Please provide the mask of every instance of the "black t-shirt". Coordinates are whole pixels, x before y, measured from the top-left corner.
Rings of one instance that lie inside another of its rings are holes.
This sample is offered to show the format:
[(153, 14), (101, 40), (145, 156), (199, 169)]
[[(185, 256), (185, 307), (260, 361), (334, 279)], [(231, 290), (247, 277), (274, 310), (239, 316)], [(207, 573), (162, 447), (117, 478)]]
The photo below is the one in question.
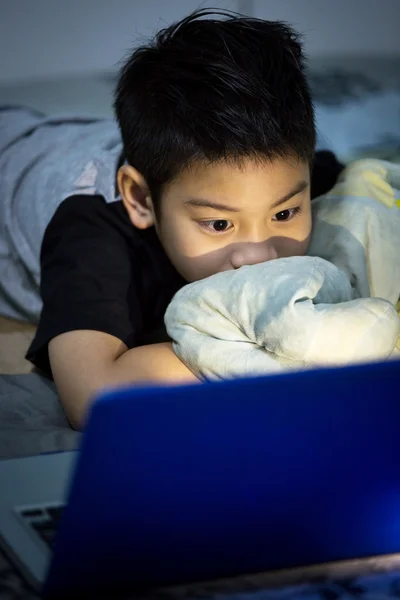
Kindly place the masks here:
[[(64, 332), (86, 329), (108, 333), (120, 339), (130, 348), (157, 340), (151, 337), (152, 332), (162, 331), (164, 314), (172, 296), (186, 283), (169, 261), (159, 241), (154, 228), (139, 230), (133, 226), (121, 201), (108, 203), (100, 196), (81, 195), (68, 198), (59, 206), (45, 232), (41, 252), (41, 293), (43, 308), (37, 332), (26, 356), (37, 367), (47, 373), (51, 372), (48, 355), (48, 344), (51, 339)], [(343, 167), (330, 152), (317, 153), (311, 183), (311, 196), (316, 197), (328, 191), (334, 184)]]
[(27, 353), (27, 358), (38, 368), (50, 374), (48, 343), (52, 338), (67, 331), (87, 329), (108, 333), (120, 339), (130, 348), (146, 343), (153, 331), (162, 330), (164, 313), (173, 295), (185, 282), (169, 261), (159, 241), (154, 228), (139, 230), (133, 226), (121, 201), (108, 203), (100, 196), (81, 195), (68, 198), (57, 209), (45, 232), (41, 252), (41, 293), (43, 307), (36, 335)]

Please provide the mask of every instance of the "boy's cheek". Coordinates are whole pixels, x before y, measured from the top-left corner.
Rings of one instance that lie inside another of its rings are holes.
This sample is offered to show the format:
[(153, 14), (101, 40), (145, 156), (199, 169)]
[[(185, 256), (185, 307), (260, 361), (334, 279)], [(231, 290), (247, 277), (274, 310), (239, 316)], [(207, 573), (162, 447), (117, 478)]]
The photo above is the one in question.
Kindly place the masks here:
[(292, 256), (302, 256), (306, 255), (309, 247), (311, 236), (311, 232), (306, 238), (302, 240), (298, 240), (290, 238), (280, 237), (282, 238), (276, 238), (275, 245), (276, 250), (279, 258), (284, 258)]
[(175, 262), (175, 266), (186, 281), (191, 282), (202, 279), (219, 272), (227, 270), (231, 268), (223, 248), (218, 251), (210, 252), (194, 256), (181, 255), (176, 258)]

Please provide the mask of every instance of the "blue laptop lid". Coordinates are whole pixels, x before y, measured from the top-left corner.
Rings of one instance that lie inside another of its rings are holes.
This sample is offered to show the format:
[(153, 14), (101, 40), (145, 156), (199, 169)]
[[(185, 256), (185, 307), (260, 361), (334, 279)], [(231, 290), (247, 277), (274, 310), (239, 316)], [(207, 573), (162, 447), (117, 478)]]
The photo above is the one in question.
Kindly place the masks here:
[(400, 551), (400, 361), (336, 369), (309, 371), (251, 379), (177, 387), (137, 387), (104, 393), (94, 404), (84, 438), (69, 501), (57, 540), (45, 592), (127, 588), (212, 579), (240, 574)]

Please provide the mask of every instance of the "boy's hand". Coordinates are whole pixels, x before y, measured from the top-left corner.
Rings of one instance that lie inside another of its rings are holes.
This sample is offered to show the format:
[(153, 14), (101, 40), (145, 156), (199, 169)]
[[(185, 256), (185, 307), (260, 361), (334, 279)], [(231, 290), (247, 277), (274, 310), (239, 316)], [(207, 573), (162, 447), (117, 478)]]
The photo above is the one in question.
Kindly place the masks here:
[(199, 382), (198, 378), (191, 372), (175, 354), (170, 342), (137, 347), (129, 350), (124, 343), (114, 336), (98, 331), (79, 330), (65, 333), (54, 338), (49, 345), (49, 357), (54, 379), (63, 407), (72, 426), (77, 429), (83, 428), (92, 397), (104, 388), (133, 383), (147, 383), (182, 384)]

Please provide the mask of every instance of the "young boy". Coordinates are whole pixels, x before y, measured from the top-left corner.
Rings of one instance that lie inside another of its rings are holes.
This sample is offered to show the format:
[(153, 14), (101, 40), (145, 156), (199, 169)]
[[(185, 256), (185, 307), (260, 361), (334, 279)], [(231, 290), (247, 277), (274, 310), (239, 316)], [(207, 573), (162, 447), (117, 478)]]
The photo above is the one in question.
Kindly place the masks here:
[(0, 194), (4, 227), (0, 239), (0, 314), (38, 323), (37, 334), (26, 356), (38, 367), (53, 376), (67, 415), (73, 427), (83, 427), (92, 395), (102, 387), (129, 382), (194, 382), (198, 380), (175, 355), (170, 342), (148, 344), (149, 335), (163, 324), (163, 315), (174, 293), (184, 284), (222, 271), (281, 257), (306, 254), (311, 230), (310, 198), (331, 188), (341, 167), (335, 161), (310, 173), (314, 160), (315, 132), (313, 108), (305, 72), (301, 46), (295, 32), (288, 25), (201, 10), (158, 34), (153, 42), (136, 50), (123, 67), (116, 90), (115, 108), (118, 125), (110, 121), (47, 118), (26, 109), (9, 108), (0, 110)]

